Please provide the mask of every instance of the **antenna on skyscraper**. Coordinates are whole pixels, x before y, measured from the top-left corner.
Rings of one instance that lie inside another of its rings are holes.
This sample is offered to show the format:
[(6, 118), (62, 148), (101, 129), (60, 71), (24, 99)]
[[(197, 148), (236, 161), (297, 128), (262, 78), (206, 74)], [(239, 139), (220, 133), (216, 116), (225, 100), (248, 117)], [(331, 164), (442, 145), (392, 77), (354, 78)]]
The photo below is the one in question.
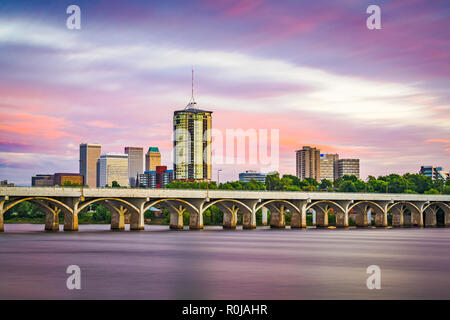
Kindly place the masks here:
[(191, 99), (189, 103), (186, 107), (185, 109), (189, 109), (196, 108), (196, 103), (194, 97), (194, 70), (192, 65), (192, 88)]
[(192, 65), (192, 101), (194, 101), (194, 70)]

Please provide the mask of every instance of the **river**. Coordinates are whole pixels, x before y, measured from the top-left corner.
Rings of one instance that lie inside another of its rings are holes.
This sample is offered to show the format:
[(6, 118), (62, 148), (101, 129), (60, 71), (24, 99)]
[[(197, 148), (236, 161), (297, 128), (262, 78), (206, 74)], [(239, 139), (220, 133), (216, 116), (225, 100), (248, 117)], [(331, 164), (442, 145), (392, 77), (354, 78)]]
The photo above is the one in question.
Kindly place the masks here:
[[(0, 233), (0, 299), (250, 299), (450, 299), (450, 228), (410, 229), (340, 229), (274, 230), (264, 227), (253, 230), (224, 231), (219, 227), (208, 227), (200, 231), (170, 231), (167, 226), (146, 226), (144, 231), (111, 232), (108, 225), (80, 225), (80, 232), (43, 232), (43, 225), (6, 224), (4, 233)], [(70, 265), (78, 265), (81, 270), (81, 290), (68, 290), (66, 286), (67, 275), (66, 268)], [(381, 289), (369, 290), (366, 285), (367, 269), (371, 265), (378, 265), (381, 271)]]

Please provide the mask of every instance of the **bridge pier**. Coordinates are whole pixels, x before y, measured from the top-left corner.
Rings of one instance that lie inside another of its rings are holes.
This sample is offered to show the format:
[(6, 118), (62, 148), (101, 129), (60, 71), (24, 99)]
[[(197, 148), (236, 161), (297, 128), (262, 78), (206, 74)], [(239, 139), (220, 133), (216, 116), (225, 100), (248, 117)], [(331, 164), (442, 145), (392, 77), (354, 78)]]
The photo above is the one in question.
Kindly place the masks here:
[(78, 231), (78, 213), (71, 213), (73, 214), (68, 213), (64, 215), (64, 231)]
[(366, 228), (369, 226), (368, 219), (367, 211), (369, 208), (369, 207), (365, 205), (363, 206), (358, 206), (354, 207), (354, 209), (356, 212), (356, 226), (360, 228)]
[(128, 206), (129, 212), (131, 212), (130, 221), (130, 230), (135, 231), (139, 231), (144, 230), (144, 226), (145, 226), (144, 222), (145, 204), (151, 199), (148, 198), (144, 199), (130, 199), (128, 200), (133, 206), (134, 207)]
[(425, 220), (425, 227), (436, 227), (437, 225), (437, 219), (436, 215), (437, 215), (438, 208), (434, 207), (430, 207), (426, 209)]
[[(418, 212), (411, 212), (411, 227), (420, 227), (424, 225), (422, 224), (421, 226), (421, 214)], [(422, 219), (423, 221), (423, 218)]]
[(231, 205), (231, 207), (227, 205), (222, 203), (218, 203), (217, 206), (222, 210), (223, 214), (223, 228), (226, 229), (236, 229), (237, 214), (238, 214), (239, 209), (235, 204)]
[(405, 207), (403, 206), (399, 206), (401, 207), (396, 207), (392, 209), (393, 213), (392, 214), (392, 227), (403, 227), (404, 225), (404, 213)]
[(262, 224), (263, 226), (267, 226), (268, 216), (268, 209), (266, 207), (262, 207)]
[(50, 206), (48, 212), (45, 212), (45, 230), (48, 231), (59, 231), (59, 214), (62, 210), (60, 209), (55, 206), (53, 209)]
[(5, 203), (8, 199), (9, 201), (9, 196), (0, 196), (0, 232), (4, 232), (4, 212), (6, 212), (5, 207)]
[(172, 206), (168, 207), (169, 212), (170, 216), (170, 224), (169, 228), (173, 230), (181, 230), (184, 228), (183, 215), (186, 210), (182, 205), (177, 206), (179, 207)]
[(450, 227), (450, 208), (448, 208), (444, 210), (445, 218), (445, 225), (446, 227)]
[(306, 228), (307, 226), (306, 219), (307, 205), (308, 201), (293, 201), (293, 206), (294, 204), (296, 208), (290, 208), (291, 212), (292, 212), (291, 219), (291, 229), (300, 228)]
[(388, 227), (387, 213), (384, 209), (383, 211), (377, 208), (377, 209), (372, 210), (372, 214), (375, 213), (375, 226), (378, 227)]
[(316, 211), (317, 213), (316, 228), (328, 228), (329, 223), (328, 222), (328, 213), (329, 209), (328, 205), (319, 205), (315, 206), (319, 208), (320, 209)]
[(280, 206), (276, 206), (276, 205), (272, 203), (268, 204), (271, 213), (270, 226), (272, 228), (276, 228), (280, 229), (281, 228), (285, 228), (286, 225), (285, 220), (285, 213), (286, 209), (284, 205), (282, 203)]
[(2, 201), (0, 197), (0, 232), (4, 232), (4, 202), (5, 204), (4, 196)]
[(254, 209), (252, 212), (244, 212), (243, 217), (243, 229), (255, 229), (256, 227), (256, 213)]
[(111, 230), (124, 230), (125, 228), (125, 214), (128, 210), (122, 206), (118, 207), (120, 208), (113, 207), (113, 210), (109, 210), (111, 211)]

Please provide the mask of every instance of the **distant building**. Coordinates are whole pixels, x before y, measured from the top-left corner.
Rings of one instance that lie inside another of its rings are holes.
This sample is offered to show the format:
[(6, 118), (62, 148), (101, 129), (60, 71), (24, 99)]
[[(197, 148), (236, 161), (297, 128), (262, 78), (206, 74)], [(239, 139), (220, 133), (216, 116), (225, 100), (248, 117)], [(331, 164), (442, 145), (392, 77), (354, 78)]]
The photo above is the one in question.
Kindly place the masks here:
[(0, 187), (14, 187), (14, 183), (8, 183), (8, 180), (3, 180), (1, 181), (0, 182)]
[(302, 180), (306, 178), (313, 178), (320, 182), (320, 149), (312, 148), (308, 146), (303, 146), (302, 150), (296, 150), (296, 174), (298, 178)]
[(201, 110), (197, 108), (197, 104), (194, 99), (193, 90), (191, 100), (183, 110), (174, 111), (173, 122), (174, 136), (173, 146), (174, 150), (173, 154), (174, 160), (175, 179), (192, 180), (211, 180), (212, 175), (211, 156), (211, 144), (212, 138), (211, 133), (212, 111)]
[(32, 186), (57, 186), (64, 185), (64, 183), (76, 184), (82, 186), (84, 185), (84, 175), (77, 173), (56, 173), (52, 175), (48, 174), (38, 174), (32, 178)]
[(128, 155), (124, 154), (108, 153), (100, 156), (99, 165), (99, 187), (112, 186), (112, 181), (116, 181), (120, 186), (125, 187), (123, 186), (129, 187), (128, 166)]
[(320, 179), (326, 179), (332, 181), (336, 180), (337, 179), (338, 173), (338, 165), (339, 155), (337, 154), (331, 154), (325, 153), (327, 154), (320, 154)]
[(442, 167), (426, 166), (421, 166), (421, 168), (419, 172), (419, 174), (421, 174), (431, 178), (432, 180), (436, 180), (441, 179), (446, 180), (449, 176), (449, 172), (444, 171)]
[(157, 166), (161, 166), (161, 155), (159, 150), (158, 147), (150, 147), (147, 152), (145, 156), (145, 171), (155, 171)]
[(239, 181), (242, 182), (248, 182), (252, 179), (259, 181), (264, 183), (265, 181), (266, 174), (260, 173), (256, 171), (252, 170), (248, 170), (243, 173), (239, 173)]
[(125, 147), (125, 152), (128, 156), (128, 169), (129, 185), (132, 187), (136, 187), (136, 178), (138, 175), (143, 173), (143, 148), (139, 147)]
[(338, 178), (341, 178), (346, 175), (355, 175), (358, 179), (360, 176), (360, 160), (358, 159), (339, 159), (338, 162)]
[(77, 184), (81, 186), (85, 185), (84, 184), (84, 177), (82, 174), (76, 173), (55, 173), (53, 176), (53, 183), (55, 186), (60, 185), (64, 185), (64, 183)]
[(101, 145), (97, 144), (85, 143), (80, 144), (79, 173), (84, 176), (85, 184), (89, 186), (90, 188), (94, 188), (98, 186), (98, 180), (97, 163), (101, 153)]
[(163, 188), (170, 182), (174, 180), (174, 174), (173, 170), (167, 170), (167, 166), (157, 166), (155, 171), (146, 171), (142, 174), (139, 175), (139, 186), (143, 188)]
[(49, 174), (37, 174), (37, 175), (32, 177), (31, 185), (37, 187), (44, 187), (53, 186), (54, 184), (54, 176)]

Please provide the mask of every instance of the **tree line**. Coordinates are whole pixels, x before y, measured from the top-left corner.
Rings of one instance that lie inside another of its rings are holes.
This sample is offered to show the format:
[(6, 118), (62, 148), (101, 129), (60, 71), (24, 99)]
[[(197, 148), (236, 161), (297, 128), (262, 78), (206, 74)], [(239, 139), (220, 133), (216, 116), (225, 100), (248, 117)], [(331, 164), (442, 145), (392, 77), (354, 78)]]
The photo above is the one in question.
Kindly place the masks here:
[(390, 193), (436, 194), (450, 194), (450, 179), (445, 180), (441, 179), (433, 180), (429, 177), (419, 174), (412, 174), (408, 173), (403, 175), (393, 174), (375, 177), (370, 175), (365, 182), (354, 175), (346, 175), (333, 181), (324, 179), (319, 182), (312, 178), (307, 178), (302, 180), (295, 176), (287, 174), (280, 176), (279, 172), (275, 172), (267, 175), (264, 183), (253, 179), (248, 182), (235, 181), (217, 184), (215, 181), (210, 182), (198, 181), (173, 181), (166, 185), (165, 188), (174, 189), (193, 189), (246, 190), (302, 191), (346, 192)]

